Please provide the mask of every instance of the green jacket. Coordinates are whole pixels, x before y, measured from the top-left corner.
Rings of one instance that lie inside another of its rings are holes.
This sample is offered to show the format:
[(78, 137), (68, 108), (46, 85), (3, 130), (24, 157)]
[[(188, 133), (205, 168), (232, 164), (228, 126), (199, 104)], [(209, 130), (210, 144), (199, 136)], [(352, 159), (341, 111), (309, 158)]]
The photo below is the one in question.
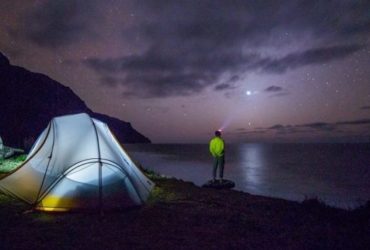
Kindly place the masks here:
[(224, 142), (222, 138), (216, 136), (210, 141), (209, 146), (210, 153), (211, 153), (213, 157), (219, 157), (224, 155)]

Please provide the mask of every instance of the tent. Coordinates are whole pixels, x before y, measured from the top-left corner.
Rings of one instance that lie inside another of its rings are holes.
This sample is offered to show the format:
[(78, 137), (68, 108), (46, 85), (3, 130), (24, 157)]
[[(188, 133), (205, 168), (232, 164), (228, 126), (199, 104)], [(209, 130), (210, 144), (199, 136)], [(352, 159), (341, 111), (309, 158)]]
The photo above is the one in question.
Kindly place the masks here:
[(11, 174), (0, 180), (0, 190), (7, 194), (14, 196), (30, 204), (36, 209), (46, 211), (66, 211), (74, 209), (111, 209), (139, 205), (146, 201), (150, 192), (154, 185), (137, 167), (120, 145), (105, 123), (95, 119), (86, 114), (69, 115), (53, 118), (46, 129), (40, 135), (33, 146), (25, 162)]

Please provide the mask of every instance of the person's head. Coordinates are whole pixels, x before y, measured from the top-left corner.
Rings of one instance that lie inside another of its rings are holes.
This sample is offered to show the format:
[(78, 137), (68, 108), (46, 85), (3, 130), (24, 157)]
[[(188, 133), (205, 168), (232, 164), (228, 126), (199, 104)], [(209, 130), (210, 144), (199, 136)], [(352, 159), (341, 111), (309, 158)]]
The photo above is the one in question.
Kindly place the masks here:
[(215, 131), (215, 136), (221, 137), (219, 136), (221, 136), (221, 132), (222, 131), (219, 130)]

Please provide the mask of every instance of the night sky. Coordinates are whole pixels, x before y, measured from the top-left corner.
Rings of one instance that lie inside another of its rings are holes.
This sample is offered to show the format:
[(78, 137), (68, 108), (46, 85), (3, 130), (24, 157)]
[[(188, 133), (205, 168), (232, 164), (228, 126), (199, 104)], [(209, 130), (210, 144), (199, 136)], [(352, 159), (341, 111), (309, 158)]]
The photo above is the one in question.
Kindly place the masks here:
[(307, 0), (223, 1), (170, 1), (60, 0), (39, 1), (1, 0), (0, 5), (0, 51), (8, 57), (12, 64), (22, 66), (32, 71), (43, 73), (71, 88), (94, 111), (104, 113), (132, 123), (134, 127), (157, 143), (207, 143), (215, 129), (224, 127), (224, 137), (230, 142), (370, 142), (370, 1), (352, 0), (324, 1)]

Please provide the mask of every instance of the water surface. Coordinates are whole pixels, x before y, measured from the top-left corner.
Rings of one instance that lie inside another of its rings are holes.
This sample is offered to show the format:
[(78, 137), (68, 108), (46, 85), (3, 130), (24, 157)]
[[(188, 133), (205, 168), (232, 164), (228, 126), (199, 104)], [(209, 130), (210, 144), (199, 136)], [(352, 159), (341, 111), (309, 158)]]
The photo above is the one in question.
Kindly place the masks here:
[[(370, 197), (370, 144), (242, 144), (238, 145), (227, 145), (226, 152), (225, 178), (235, 181), (237, 189), (248, 193), (299, 201), (309, 198), (318, 198), (330, 205), (345, 208), (353, 208), (365, 203)], [(161, 174), (193, 182), (197, 185), (201, 185), (211, 178), (212, 166), (212, 159), (208, 151), (208, 145), (196, 144), (154, 144), (136, 145), (125, 145), (125, 148), (132, 157), (146, 168), (153, 170)]]

